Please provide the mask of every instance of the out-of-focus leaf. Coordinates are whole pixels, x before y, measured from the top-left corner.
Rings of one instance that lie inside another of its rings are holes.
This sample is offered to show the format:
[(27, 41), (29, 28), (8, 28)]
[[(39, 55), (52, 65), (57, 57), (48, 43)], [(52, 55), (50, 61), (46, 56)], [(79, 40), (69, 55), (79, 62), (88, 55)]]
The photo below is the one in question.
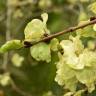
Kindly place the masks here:
[(93, 29), (95, 32), (96, 30), (96, 24), (94, 24)]
[(24, 61), (24, 57), (20, 56), (19, 54), (15, 53), (12, 58), (11, 60), (14, 66), (18, 67), (22, 66), (23, 63), (22, 62)]
[(52, 3), (52, 1), (50, 0), (45, 1), (47, 0), (40, 0), (39, 3), (39, 7), (42, 9), (46, 9), (50, 7), (51, 7)]
[(47, 91), (49, 92), (43, 94), (43, 96), (55, 96), (51, 91)]
[(96, 2), (95, 2), (91, 4), (90, 4), (88, 8), (90, 10), (94, 13), (96, 14)]
[(6, 85), (10, 84), (10, 80), (11, 80), (9, 73), (5, 73), (1, 75), (0, 76), (0, 83), (2, 86), (6, 86)]

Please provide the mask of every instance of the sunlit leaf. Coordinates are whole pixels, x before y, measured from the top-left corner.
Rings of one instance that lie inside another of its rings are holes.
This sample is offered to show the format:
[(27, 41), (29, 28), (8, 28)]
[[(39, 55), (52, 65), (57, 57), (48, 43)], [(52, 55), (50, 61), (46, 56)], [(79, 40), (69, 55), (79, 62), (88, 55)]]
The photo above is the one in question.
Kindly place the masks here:
[(73, 92), (67, 92), (67, 93), (62, 96), (72, 96), (73, 94)]
[(48, 64), (51, 60), (51, 56), (50, 47), (48, 44), (42, 42), (40, 43), (39, 43), (35, 45), (30, 48), (31, 56), (38, 61), (46, 61)]
[(58, 39), (55, 38), (51, 40), (50, 45), (52, 51), (58, 51), (58, 47), (59, 43)]
[(95, 46), (95, 42), (90, 40), (90, 42), (89, 40), (87, 45), (89, 49), (94, 50), (96, 45)]
[(65, 80), (67, 80), (75, 76), (74, 70), (70, 68), (66, 63), (65, 65), (64, 57), (63, 56), (59, 59), (61, 60), (57, 63), (56, 68), (57, 66), (57, 71), (56, 72), (57, 74), (55, 78), (55, 81), (58, 82), (59, 85), (64, 85), (65, 84)]
[(80, 60), (75, 54), (73, 55), (70, 54), (69, 56), (65, 58), (66, 60), (66, 64), (70, 67), (74, 69), (80, 70), (85, 68), (83, 67), (85, 66), (84, 63), (81, 63)]
[(83, 84), (85, 84), (88, 88), (89, 92), (91, 92), (95, 89), (94, 85), (95, 87), (96, 75), (96, 71), (94, 69), (88, 68), (83, 69), (85, 70), (78, 71), (76, 72), (76, 76), (79, 81)]
[(69, 89), (71, 92), (75, 92), (77, 88), (77, 86), (78, 80), (74, 77), (66, 80), (65, 81), (65, 86), (64, 87), (65, 89)]
[(82, 96), (82, 92), (83, 94), (85, 90), (80, 90), (76, 92), (73, 96)]
[[(93, 30), (93, 26), (91, 24), (90, 26), (80, 29), (76, 31), (77, 35), (79, 35), (85, 37), (91, 37), (96, 38), (96, 31)], [(81, 22), (79, 23), (81, 24), (86, 23), (88, 21), (83, 21)]]
[(24, 32), (25, 36), (25, 41), (37, 41), (43, 38), (45, 34), (49, 34), (50, 33), (48, 29), (47, 28), (46, 23), (48, 18), (48, 14), (46, 13), (45, 13), (41, 15), (43, 20), (44, 21), (42, 21), (38, 19), (34, 19), (30, 22), (29, 22), (25, 28)]
[(23, 45), (21, 41), (19, 40), (10, 40), (12, 41), (8, 41), (3, 45), (1, 46), (0, 51), (2, 53), (12, 50), (18, 49), (22, 47), (23, 47)]
[(96, 30), (96, 24), (94, 24), (93, 29), (95, 32)]

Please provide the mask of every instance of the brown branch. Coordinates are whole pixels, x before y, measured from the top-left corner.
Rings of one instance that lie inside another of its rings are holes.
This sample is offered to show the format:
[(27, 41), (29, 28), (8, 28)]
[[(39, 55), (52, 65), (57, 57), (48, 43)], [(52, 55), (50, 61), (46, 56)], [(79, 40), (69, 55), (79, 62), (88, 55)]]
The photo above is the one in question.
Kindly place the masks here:
[(91, 21), (88, 21), (77, 26), (73, 27), (69, 27), (69, 28), (57, 33), (50, 35), (46, 37), (45, 37), (39, 41), (35, 42), (32, 42), (24, 41), (24, 47), (30, 47), (40, 42), (44, 42), (56, 37), (64, 34), (69, 32), (73, 32), (79, 29), (86, 27), (90, 25), (92, 25), (96, 23), (96, 18), (95, 17), (91, 17), (90, 20)]

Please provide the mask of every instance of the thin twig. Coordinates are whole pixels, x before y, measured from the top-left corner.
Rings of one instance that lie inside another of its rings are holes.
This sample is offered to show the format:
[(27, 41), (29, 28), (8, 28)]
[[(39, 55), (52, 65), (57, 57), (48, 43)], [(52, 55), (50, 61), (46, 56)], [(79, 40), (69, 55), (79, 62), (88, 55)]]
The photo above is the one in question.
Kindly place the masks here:
[(30, 47), (40, 42), (44, 42), (56, 37), (64, 34), (69, 32), (73, 32), (79, 29), (81, 29), (90, 25), (92, 25), (96, 23), (96, 18), (92, 19), (89, 21), (81, 24), (74, 27), (69, 27), (69, 28), (57, 33), (50, 35), (46, 37), (45, 37), (39, 41), (35, 42), (32, 42), (24, 41), (24, 43), (25, 47), (24, 45), (25, 48)]
[[(11, 25), (11, 16), (12, 10), (10, 6), (10, 4), (11, 0), (7, 0), (6, 4), (7, 2), (7, 13), (6, 26), (6, 41), (10, 40), (11, 38), (11, 33), (10, 29)], [(3, 65), (2, 66), (5, 71), (7, 69), (8, 59), (8, 53), (5, 53), (3, 59)]]

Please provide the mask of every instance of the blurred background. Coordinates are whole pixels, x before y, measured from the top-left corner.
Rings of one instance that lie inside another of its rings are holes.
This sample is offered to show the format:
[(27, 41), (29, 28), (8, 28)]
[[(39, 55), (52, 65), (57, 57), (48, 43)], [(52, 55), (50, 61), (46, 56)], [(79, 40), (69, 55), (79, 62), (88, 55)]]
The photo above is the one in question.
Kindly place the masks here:
[[(0, 0), (0, 46), (6, 42), (6, 41), (14, 39), (18, 39), (23, 40), (24, 38), (24, 29), (27, 23), (31, 21), (32, 19), (37, 18), (41, 19), (40, 15), (45, 12), (47, 12), (49, 16), (48, 23), (47, 21), (48, 27), (49, 30), (50, 28), (51, 34), (53, 34), (71, 26), (74, 26), (79, 23), (79, 21), (83, 20), (87, 20), (92, 16), (96, 16), (91, 12), (89, 8), (90, 4), (94, 2), (96, 0)], [(29, 49), (24, 47), (21, 51), (21, 48), (20, 50), (12, 51), (8, 53), (1, 55), (0, 53), (0, 74), (4, 74), (4, 67), (11, 75), (12, 81), (13, 81), (12, 85), (2, 86), (0, 86), (0, 96), (63, 96), (64, 92), (63, 88), (57, 84), (54, 80), (56, 72), (56, 68), (55, 63), (57, 59), (58, 61), (57, 55), (54, 51), (52, 54), (52, 62), (50, 63), (42, 62), (38, 62), (33, 59), (30, 55)], [(66, 39), (67, 39), (70, 34), (70, 33), (66, 34), (58, 37), (59, 40)], [(96, 96), (95, 90), (90, 96)], [(72, 34), (74, 35), (75, 33), (74, 31)]]

